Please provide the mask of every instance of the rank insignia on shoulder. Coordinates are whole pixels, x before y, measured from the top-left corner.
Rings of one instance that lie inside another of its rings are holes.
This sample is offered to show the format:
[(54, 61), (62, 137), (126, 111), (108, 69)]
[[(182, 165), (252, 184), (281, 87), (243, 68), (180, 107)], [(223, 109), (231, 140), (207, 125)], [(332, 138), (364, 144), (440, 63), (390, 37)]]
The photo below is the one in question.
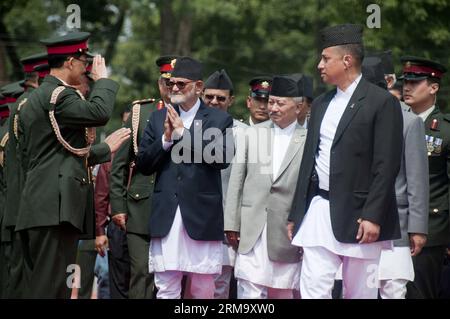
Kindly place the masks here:
[(133, 105), (138, 104), (142, 104), (151, 103), (155, 102), (155, 99), (153, 98), (150, 98), (146, 99), (136, 100), (132, 102)]

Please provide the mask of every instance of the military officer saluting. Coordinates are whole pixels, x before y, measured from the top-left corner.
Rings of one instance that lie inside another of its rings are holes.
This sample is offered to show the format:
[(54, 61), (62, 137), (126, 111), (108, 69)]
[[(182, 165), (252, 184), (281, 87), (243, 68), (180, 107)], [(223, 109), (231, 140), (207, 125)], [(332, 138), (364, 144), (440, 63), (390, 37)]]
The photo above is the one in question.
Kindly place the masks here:
[[(88, 101), (73, 87), (80, 85), (89, 63), (87, 54), (89, 33), (83, 32), (74, 32), (64, 35), (41, 41), (47, 46), (48, 62), (51, 70), (42, 83), (28, 98), (19, 114), (17, 128), (25, 178), (15, 230), (19, 232), (23, 243), (25, 288), (24, 298), (70, 298), (70, 287), (67, 278), (75, 264), (78, 239), (81, 233), (88, 231), (85, 226), (89, 222), (85, 212), (92, 203), (88, 203), (90, 176), (89, 166), (100, 162), (109, 161), (113, 146), (104, 143), (92, 147), (95, 136), (92, 127), (105, 125), (112, 115), (118, 84), (108, 78), (104, 59), (100, 55), (94, 56), (91, 76), (95, 82)], [(129, 131), (123, 130), (123, 136), (128, 135)]]
[(150, 215), (150, 199), (153, 192), (154, 176), (145, 176), (138, 172), (134, 167), (139, 144), (152, 112), (163, 108), (170, 103), (166, 82), (170, 77), (176, 56), (162, 56), (156, 60), (156, 64), (159, 68), (160, 74), (158, 83), (161, 99), (157, 102), (153, 99), (144, 99), (133, 102), (130, 115), (124, 127), (131, 128), (132, 138), (121, 146), (114, 157), (111, 170), (110, 185), (110, 192), (111, 212), (114, 223), (126, 231), (126, 237), (130, 259), (130, 273), (129, 298), (147, 299), (152, 298), (153, 290), (153, 274), (149, 274), (148, 267), (148, 259), (150, 238), (148, 227)]
[(415, 279), (408, 287), (407, 298), (438, 298), (439, 285), (446, 247), (450, 242), (449, 219), (449, 193), (450, 163), (447, 159), (450, 155), (450, 116), (442, 113), (436, 104), (436, 97), (440, 87), (440, 82), (446, 70), (444, 66), (436, 62), (427, 59), (409, 56), (401, 57), (403, 65), (404, 84), (403, 89), (404, 100), (414, 113), (421, 117), (425, 124), (425, 137), (427, 145), (429, 168), (430, 198), (428, 236), (426, 244), (421, 253), (413, 258), (415, 273)]

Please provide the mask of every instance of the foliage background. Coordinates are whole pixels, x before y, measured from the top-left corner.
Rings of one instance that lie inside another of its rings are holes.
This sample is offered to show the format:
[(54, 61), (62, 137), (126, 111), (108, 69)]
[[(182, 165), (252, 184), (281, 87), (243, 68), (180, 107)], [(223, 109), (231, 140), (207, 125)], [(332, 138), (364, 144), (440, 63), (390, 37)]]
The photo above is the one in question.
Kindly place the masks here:
[[(105, 130), (110, 131), (120, 126), (119, 113), (132, 100), (150, 97), (158, 97), (156, 82), (158, 74), (154, 61), (159, 55), (172, 53), (194, 56), (205, 63), (205, 77), (217, 69), (225, 68), (234, 82), (236, 101), (230, 111), (236, 118), (246, 118), (248, 114), (245, 105), (249, 79), (256, 75), (301, 72), (315, 76), (315, 94), (323, 93), (328, 88), (320, 82), (316, 68), (319, 54), (317, 47), (319, 30), (327, 26), (340, 23), (359, 23), (365, 25), (369, 14), (366, 10), (369, 4), (376, 3), (381, 7), (381, 29), (365, 29), (365, 44), (368, 52), (391, 49), (395, 58), (397, 75), (402, 70), (398, 59), (403, 55), (415, 55), (435, 59), (450, 68), (449, 44), (450, 40), (450, 0), (386, 0), (382, 1), (346, 0), (333, 1), (313, 0), (157, 0), (1, 0), (0, 5), (0, 85), (21, 79), (20, 58), (45, 50), (39, 43), (39, 39), (67, 32), (66, 20), (70, 14), (66, 12), (67, 5), (77, 3), (81, 9), (81, 30), (93, 33), (90, 42), (91, 51), (105, 55), (113, 78), (121, 84), (114, 116)], [(448, 75), (441, 85), (438, 102), (442, 110), (449, 111), (450, 83)]]

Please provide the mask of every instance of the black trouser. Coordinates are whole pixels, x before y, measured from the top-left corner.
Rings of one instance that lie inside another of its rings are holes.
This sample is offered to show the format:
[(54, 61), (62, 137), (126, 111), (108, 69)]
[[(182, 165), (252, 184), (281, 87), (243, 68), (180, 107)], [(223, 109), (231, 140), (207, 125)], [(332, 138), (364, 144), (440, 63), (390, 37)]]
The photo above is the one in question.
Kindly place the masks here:
[(0, 245), (0, 298), (8, 298), (7, 295), (7, 291), (9, 284), (10, 262), (11, 243), (9, 242), (1, 242)]
[(26, 289), (26, 284), (24, 274), (24, 258), (22, 248), (22, 242), (20, 232), (14, 232), (12, 240), (10, 244), (9, 269), (8, 287), (6, 293), (6, 298), (15, 299), (23, 298), (23, 294)]
[(34, 228), (21, 231), (21, 236), (24, 261), (24, 273), (26, 286), (23, 297), (28, 298), (63, 298), (70, 299), (72, 284), (75, 277), (76, 265), (76, 256), (79, 233), (77, 229), (69, 224), (62, 224), (57, 226), (43, 227)]
[(407, 286), (407, 293), (406, 297), (409, 299), (433, 299), (438, 298), (441, 276), (445, 254), (445, 246), (437, 246), (433, 247), (424, 247), (418, 256), (413, 257), (413, 261), (415, 273), (415, 277), (414, 282), (409, 282)]
[(122, 230), (112, 222), (108, 226), (107, 231), (107, 235), (109, 243), (108, 261), (109, 269), (110, 289), (111, 299), (128, 299), (130, 279), (130, 258), (128, 249), (126, 232)]
[[(91, 298), (94, 279), (94, 271), (97, 254), (94, 248), (90, 249), (90, 247), (83, 248), (80, 244), (78, 248), (77, 263), (80, 268), (80, 287), (78, 291), (78, 299), (89, 299)], [(81, 244), (91, 243), (92, 240), (82, 240)], [(92, 244), (93, 247), (96, 244)]]
[(153, 274), (150, 274), (148, 266), (149, 248), (150, 239), (149, 236), (131, 233), (127, 233), (127, 238), (130, 261), (130, 275), (129, 298), (132, 299), (149, 299), (153, 298), (154, 282)]

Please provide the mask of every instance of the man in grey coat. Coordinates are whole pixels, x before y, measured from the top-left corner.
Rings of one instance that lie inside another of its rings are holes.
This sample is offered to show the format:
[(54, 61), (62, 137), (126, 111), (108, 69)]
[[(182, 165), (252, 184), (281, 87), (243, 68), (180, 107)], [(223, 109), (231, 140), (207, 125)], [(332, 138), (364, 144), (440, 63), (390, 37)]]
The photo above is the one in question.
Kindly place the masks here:
[(303, 93), (303, 75), (296, 74), (289, 76), (274, 76), (268, 104), (269, 113), (271, 120), (254, 126), (246, 130), (245, 143), (238, 143), (235, 160), (232, 166), (225, 208), (225, 230), (229, 242), (238, 248), (238, 254), (235, 265), (235, 275), (238, 280), (238, 299), (293, 298), (293, 289), (298, 289), (300, 273), (300, 251), (298, 247), (292, 246), (286, 232), (287, 219), (291, 207), (307, 131), (297, 123), (297, 116), (301, 109)]
[[(401, 167), (396, 179), (395, 187), (401, 232), (401, 239), (394, 241), (394, 248), (383, 250), (381, 256), (379, 266), (380, 296), (384, 299), (404, 299), (406, 294), (406, 286), (409, 281), (414, 281), (414, 269), (411, 256), (415, 256), (419, 254), (426, 241), (426, 235), (428, 231), (428, 214), (429, 196), (427, 151), (424, 136), (425, 132), (422, 120), (417, 116), (405, 109), (402, 109), (403, 121), (403, 135), (404, 141), (403, 145)], [(386, 83), (384, 79), (383, 62), (379, 57), (366, 57), (362, 65), (362, 73), (369, 81), (386, 89)]]

